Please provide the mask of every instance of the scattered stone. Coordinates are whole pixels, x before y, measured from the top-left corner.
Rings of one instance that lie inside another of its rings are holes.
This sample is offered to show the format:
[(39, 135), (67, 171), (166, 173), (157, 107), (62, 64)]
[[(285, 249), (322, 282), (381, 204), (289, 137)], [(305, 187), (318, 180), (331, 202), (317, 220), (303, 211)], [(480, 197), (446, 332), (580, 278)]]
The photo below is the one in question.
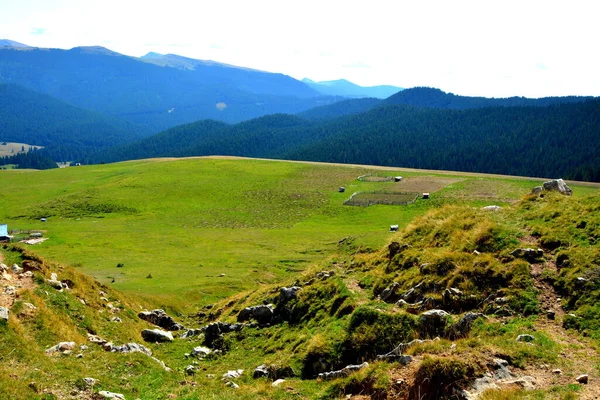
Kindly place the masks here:
[(213, 374), (208, 374), (205, 376), (209, 379), (214, 379), (216, 376)]
[(96, 379), (87, 377), (88, 378), (83, 378), (83, 382), (84, 382), (86, 386), (91, 388), (92, 387), (97, 383), (97, 381)]
[(325, 280), (335, 275), (335, 271), (331, 270), (332, 271), (322, 271), (316, 274), (316, 278), (321, 280)]
[(532, 189), (531, 193), (537, 195), (541, 194), (544, 189), (543, 186), (537, 186)]
[(122, 321), (120, 317), (114, 317), (110, 319), (112, 320), (110, 321), (114, 322), (121, 323)]
[(382, 355), (378, 355), (376, 359), (391, 359), (394, 361), (398, 361), (404, 364), (409, 364), (412, 360), (412, 356), (404, 356), (404, 352), (410, 347), (416, 344), (420, 344), (439, 340), (441, 338), (437, 337), (433, 339), (427, 339), (423, 340), (419, 339), (415, 339), (411, 341), (406, 343), (402, 343), (398, 345), (390, 352)]
[(588, 378), (589, 378), (587, 374), (583, 374), (575, 378), (575, 380), (579, 383), (583, 384), (587, 384), (588, 382)]
[(217, 276), (219, 277), (224, 277), (227, 275), (224, 273), (222, 273)]
[(8, 295), (9, 296), (16, 296), (16, 288), (13, 286), (5, 286), (4, 289), (4, 294)]
[(204, 342), (208, 347), (212, 346), (215, 340), (219, 338), (222, 334), (232, 332), (241, 331), (245, 325), (240, 323), (233, 324), (225, 323), (219, 321), (217, 322), (211, 323), (204, 328), (205, 335)]
[(3, 324), (8, 322), (9, 318), (9, 312), (8, 308), (4, 307), (0, 307), (0, 323), (2, 323)]
[(107, 391), (101, 391), (97, 393), (102, 396), (106, 399), (112, 399), (125, 400), (125, 398), (123, 394), (115, 393)]
[(238, 386), (235, 382), (231, 381), (227, 381), (225, 385), (234, 389), (239, 389), (239, 384)]
[(475, 320), (479, 318), (485, 318), (485, 316), (481, 313), (468, 312), (456, 323), (452, 325), (449, 329), (451, 339), (464, 338), (468, 336), (470, 332), (472, 326)]
[(33, 272), (31, 271), (27, 271), (25, 272), (20, 274), (19, 277), (22, 278), (32, 278), (33, 276)]
[(72, 351), (75, 347), (76, 343), (74, 342), (61, 342), (56, 345), (51, 347), (45, 351), (48, 354), (52, 354), (57, 352), (61, 352), (63, 353), (67, 351)]
[(58, 277), (56, 273), (51, 273), (51, 275), (50, 279), (53, 280), (58, 280)]
[(20, 273), (24, 272), (24, 269), (19, 266), (20, 265), (14, 264), (13, 264), (11, 268), (11, 271), (16, 274), (20, 274)]
[(557, 375), (561, 375), (562, 374), (562, 370), (560, 369), (556, 369), (552, 370), (552, 373)]
[(533, 262), (538, 260), (542, 257), (544, 253), (542, 249), (538, 248), (539, 249), (525, 248), (520, 248), (512, 251), (510, 255), (516, 258), (524, 259), (529, 262)]
[(237, 317), (238, 322), (247, 321), (251, 319), (255, 319), (260, 325), (268, 324), (272, 322), (274, 315), (274, 311), (272, 303), (267, 305), (260, 305), (244, 308), (246, 309), (241, 310)]
[(572, 189), (565, 183), (563, 179), (555, 179), (553, 180), (544, 182), (543, 185), (543, 189), (547, 191), (557, 191), (562, 194), (566, 195), (570, 195), (569, 196), (573, 194)]
[(106, 351), (123, 353), (140, 352), (149, 356), (153, 355), (152, 354), (151, 350), (142, 345), (135, 343), (130, 343), (124, 344), (120, 346), (116, 346), (109, 342), (102, 345)]
[(492, 362), (491, 366), (493, 369), (493, 375), (495, 379), (509, 379), (515, 377), (508, 368), (508, 362), (503, 359), (496, 358)]
[(181, 330), (185, 328), (180, 324), (175, 322), (172, 317), (167, 315), (164, 310), (160, 309), (156, 309), (151, 311), (144, 311), (139, 313), (138, 317), (162, 328), (171, 331)]
[(256, 379), (266, 377), (270, 376), (269, 375), (269, 371), (266, 365), (265, 366), (264, 364), (259, 366), (254, 370), (253, 374), (253, 378)]
[(151, 329), (146, 329), (141, 332), (142, 337), (145, 341), (154, 343), (159, 342), (170, 342), (174, 340), (173, 336), (172, 336), (171, 332), (165, 331), (159, 329), (149, 330)]
[(184, 372), (188, 375), (194, 375), (196, 372), (196, 367), (193, 365), (189, 365), (184, 368)]
[(517, 336), (516, 340), (519, 341), (527, 342), (531, 342), (535, 340), (535, 337), (529, 334), (521, 334)]
[(46, 283), (54, 288), (58, 290), (62, 290), (63, 289), (63, 285), (62, 282), (58, 281), (59, 280), (46, 279)]
[(281, 384), (285, 382), (285, 379), (278, 379), (274, 381), (271, 386), (273, 387), (277, 387), (281, 385)]
[(204, 332), (204, 329), (189, 329), (179, 337), (183, 339), (188, 338), (200, 335), (201, 334)]
[(447, 324), (449, 320), (450, 314), (443, 310), (439, 309), (435, 309), (424, 312), (420, 315), (418, 323), (418, 328), (419, 334), (423, 337), (433, 337), (440, 336), (443, 334)]
[(369, 364), (365, 362), (359, 365), (349, 365), (344, 368), (340, 370), (328, 372), (320, 373), (318, 374), (318, 378), (325, 380), (336, 379), (336, 378), (348, 376), (351, 373), (359, 370), (368, 366)]
[(487, 211), (498, 211), (502, 208), (499, 206), (495, 205), (492, 205), (488, 206), (482, 207), (482, 210)]
[(207, 347), (201, 346), (199, 346), (194, 348), (190, 354), (190, 355), (194, 357), (203, 358), (209, 356), (212, 352), (212, 350)]
[(297, 292), (301, 290), (301, 287), (295, 286), (291, 286), (293, 287), (281, 287), (280, 292), (277, 303), (287, 303), (288, 301), (297, 297)]
[(6, 271), (8, 270), (8, 266), (6, 264), (0, 263), (0, 271)]
[(548, 310), (547, 313), (547, 318), (551, 320), (555, 320), (555, 311), (552, 310)]
[(398, 292), (398, 289), (399, 291), (401, 285), (397, 282), (393, 282), (393, 283), (383, 290), (380, 295), (380, 300), (381, 300), (387, 303), (394, 303), (399, 300), (400, 296)]
[(243, 369), (239, 369), (235, 370), (230, 370), (224, 374), (223, 374), (222, 378), (225, 379), (235, 379), (240, 377), (244, 371)]

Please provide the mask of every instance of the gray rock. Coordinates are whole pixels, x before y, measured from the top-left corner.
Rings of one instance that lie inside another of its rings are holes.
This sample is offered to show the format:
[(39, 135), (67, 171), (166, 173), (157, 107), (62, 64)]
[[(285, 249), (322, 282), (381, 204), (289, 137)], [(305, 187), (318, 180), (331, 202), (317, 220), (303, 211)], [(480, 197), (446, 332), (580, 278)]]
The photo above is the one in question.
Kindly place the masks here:
[(535, 389), (536, 383), (534, 379), (530, 376), (524, 376), (511, 380), (507, 380), (501, 381), (501, 385), (502, 384), (513, 386), (516, 385), (526, 390), (531, 390)]
[(58, 290), (62, 290), (63, 289), (63, 285), (61, 281), (50, 279), (46, 279), (46, 283), (54, 288)]
[(264, 364), (257, 367), (256, 368), (253, 373), (253, 378), (256, 379), (266, 377), (270, 376), (269, 375), (269, 371), (266, 365), (265, 366)]
[(16, 294), (16, 287), (12, 286), (5, 286), (4, 289), (4, 294), (8, 295), (9, 296), (15, 296)]
[(181, 330), (185, 328), (180, 324), (175, 322), (172, 317), (167, 315), (164, 310), (160, 309), (156, 309), (151, 311), (144, 311), (139, 313), (138, 317), (162, 328), (171, 331)]
[(188, 338), (192, 337), (197, 336), (204, 333), (204, 329), (190, 329), (181, 334), (180, 338)]
[(240, 323), (233, 324), (225, 323), (218, 321), (217, 322), (211, 323), (204, 328), (205, 337), (204, 338), (204, 343), (208, 346), (212, 346), (214, 341), (219, 338), (223, 334), (233, 332), (241, 331), (245, 325)]
[(212, 352), (212, 350), (207, 347), (202, 346), (198, 346), (194, 348), (190, 354), (192, 356), (202, 358), (209, 356)]
[(453, 339), (464, 338), (468, 336), (470, 332), (472, 326), (475, 320), (479, 318), (485, 318), (485, 316), (481, 313), (468, 312), (458, 322), (454, 324), (449, 328), (450, 338)]
[(285, 382), (285, 379), (278, 379), (274, 381), (271, 386), (274, 387), (280, 386), (281, 384)]
[(83, 378), (83, 382), (84, 382), (86, 386), (91, 388), (92, 387), (97, 383), (97, 381), (96, 379), (87, 377), (88, 378)]
[(268, 324), (272, 322), (274, 315), (273, 305), (269, 304), (270, 305), (260, 305), (244, 308), (246, 309), (241, 310), (237, 317), (238, 322), (248, 321), (246, 320), (254, 319), (261, 325)]
[(400, 285), (398, 282), (393, 282), (393, 283), (383, 290), (379, 296), (381, 300), (387, 303), (395, 303), (398, 299), (399, 301), (400, 296), (398, 292)]
[(562, 370), (560, 369), (556, 369), (552, 370), (552, 373), (557, 375), (561, 375), (562, 374)]
[(18, 265), (17, 264), (13, 264), (11, 268), (11, 271), (16, 274), (20, 274), (20, 273), (24, 272), (24, 269)]
[(108, 351), (113, 352), (123, 353), (140, 352), (149, 356), (153, 355), (152, 354), (151, 350), (142, 345), (135, 343), (130, 343), (124, 344), (120, 346), (116, 346), (111, 343), (106, 343), (102, 346)]
[(575, 379), (578, 383), (587, 384), (589, 378), (587, 374), (583, 374), (575, 378)]
[(543, 186), (537, 186), (532, 189), (531, 193), (537, 195), (541, 194), (544, 189)]
[(443, 310), (437, 309), (433, 309), (435, 310), (430, 310), (423, 313), (419, 316), (418, 324), (418, 328), (419, 334), (423, 337), (431, 337), (442, 336), (449, 320), (450, 314)]
[(145, 341), (154, 343), (159, 342), (170, 342), (174, 340), (173, 336), (172, 336), (171, 332), (165, 331), (158, 329), (151, 330), (147, 329), (141, 332), (142, 337)]
[(359, 370), (368, 366), (369, 364), (365, 362), (359, 365), (349, 365), (344, 368), (340, 370), (321, 373), (318, 374), (318, 378), (325, 380), (336, 379), (336, 378), (348, 376), (351, 373)]
[(1, 272), (8, 271), (8, 266), (6, 264), (0, 263), (0, 270)]
[(0, 323), (7, 323), (9, 319), (9, 309), (5, 307), (0, 307)]
[(225, 385), (234, 389), (239, 389), (239, 384), (238, 386), (235, 382), (231, 381), (227, 381)]
[(508, 368), (508, 361), (501, 359), (495, 359), (492, 361), (493, 375), (495, 379), (509, 379), (515, 377)]
[(572, 195), (572, 191), (569, 187), (563, 180), (564, 179), (555, 179), (553, 180), (544, 182), (543, 185), (543, 189), (547, 191), (557, 191), (562, 194), (567, 195)]
[(222, 378), (225, 379), (234, 379), (238, 378), (243, 374), (244, 370), (242, 369), (238, 369), (236, 370), (230, 370), (224, 374), (223, 374)]
[(72, 351), (75, 347), (76, 343), (74, 342), (61, 342), (56, 345), (49, 348), (45, 351), (48, 354), (56, 353), (57, 352), (61, 352)]
[(408, 356), (404, 356), (404, 352), (410, 347), (414, 345), (419, 344), (441, 340), (437, 337), (433, 339), (427, 339), (423, 340), (419, 339), (415, 339), (407, 343), (402, 343), (396, 346), (393, 350), (388, 353), (382, 355), (378, 355), (376, 359), (386, 359), (396, 361), (396, 360), (404, 364), (407, 364), (412, 361), (412, 357)]
[(115, 393), (107, 391), (102, 391), (98, 392), (98, 394), (106, 399), (112, 399), (125, 400), (125, 398), (123, 394)]
[(293, 286), (291, 287), (283, 287), (280, 289), (280, 293), (278, 299), (278, 304), (281, 303), (286, 303), (292, 299), (296, 298), (297, 296), (297, 292), (301, 290), (302, 288), (297, 286)]
[(534, 262), (540, 259), (544, 254), (543, 250), (539, 248), (538, 249), (526, 248), (521, 248), (513, 250), (510, 254), (514, 257), (523, 259), (529, 262)]
[(184, 372), (188, 375), (194, 375), (196, 372), (196, 367), (193, 365), (189, 365), (184, 368)]
[(531, 342), (535, 340), (535, 337), (529, 334), (521, 334), (517, 336), (516, 340), (519, 341), (527, 342)]

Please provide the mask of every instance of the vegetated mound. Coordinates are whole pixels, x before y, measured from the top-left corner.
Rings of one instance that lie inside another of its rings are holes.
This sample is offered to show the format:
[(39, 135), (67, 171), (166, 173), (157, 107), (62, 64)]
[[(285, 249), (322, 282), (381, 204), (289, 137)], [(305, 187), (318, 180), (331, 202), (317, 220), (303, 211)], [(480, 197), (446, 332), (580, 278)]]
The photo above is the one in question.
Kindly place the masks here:
[[(2, 361), (2, 368), (18, 370), (16, 385), (0, 385), (13, 398), (29, 398), (45, 390), (56, 395), (59, 386), (67, 392), (77, 389), (78, 377), (99, 372), (99, 362), (107, 363), (100, 382), (103, 390), (119, 391), (128, 398), (177, 396), (181, 398), (280, 398), (290, 393), (307, 398), (337, 398), (355, 394), (376, 399), (392, 398), (411, 399), (524, 398), (530, 395), (594, 398), (600, 387), (593, 346), (599, 338), (598, 311), (600, 201), (597, 194), (581, 197), (543, 192), (543, 196), (529, 195), (511, 206), (482, 208), (457, 204), (434, 209), (394, 236), (385, 249), (363, 252), (350, 237), (340, 241), (335, 257), (283, 285), (270, 285), (238, 294), (181, 320), (190, 329), (175, 340), (159, 344), (146, 344), (173, 372), (167, 372), (145, 355), (124, 355), (86, 349), (82, 358), (67, 354), (48, 360), (41, 350), (59, 340), (80, 340), (85, 332), (101, 333), (109, 340), (137, 338), (133, 330), (141, 326), (124, 298), (116, 315), (128, 317), (121, 324), (109, 320), (114, 303), (100, 315), (92, 304), (104, 304), (96, 295), (97, 283), (70, 275), (72, 291), (52, 289), (38, 274), (39, 289), (30, 294), (38, 308), (58, 313), (67, 328), (49, 333), (48, 325), (34, 317), (22, 317), (13, 312), (3, 327), (4, 344), (19, 350)], [(31, 256), (20, 255), (21, 265)], [(81, 386), (80, 392), (98, 391)]]

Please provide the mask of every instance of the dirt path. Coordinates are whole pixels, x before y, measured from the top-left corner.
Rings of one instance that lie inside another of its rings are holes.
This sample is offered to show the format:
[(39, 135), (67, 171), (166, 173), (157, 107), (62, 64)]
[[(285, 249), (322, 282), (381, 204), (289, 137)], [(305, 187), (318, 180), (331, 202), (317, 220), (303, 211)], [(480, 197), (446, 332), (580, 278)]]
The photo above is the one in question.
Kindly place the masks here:
[[(551, 285), (543, 279), (543, 270), (550, 270), (556, 272), (556, 265), (552, 260), (544, 263), (532, 264), (531, 275), (534, 280), (534, 285), (539, 291), (538, 297), (542, 311), (552, 311), (556, 314), (554, 318), (540, 316), (535, 323), (536, 330), (544, 332), (553, 340), (560, 345), (562, 350), (558, 355), (559, 360), (557, 365), (550, 366), (546, 365), (530, 365), (525, 369), (524, 374), (532, 376), (536, 381), (538, 387), (546, 389), (556, 386), (564, 386), (577, 383), (575, 379), (578, 375), (588, 374), (590, 383), (581, 385), (582, 389), (578, 393), (580, 399), (585, 400), (600, 399), (600, 375), (596, 367), (600, 362), (600, 356), (588, 339), (582, 337), (574, 331), (567, 331), (562, 326), (562, 320), (566, 314), (561, 305), (561, 300)], [(561, 369), (561, 374), (552, 372), (557, 369)]]

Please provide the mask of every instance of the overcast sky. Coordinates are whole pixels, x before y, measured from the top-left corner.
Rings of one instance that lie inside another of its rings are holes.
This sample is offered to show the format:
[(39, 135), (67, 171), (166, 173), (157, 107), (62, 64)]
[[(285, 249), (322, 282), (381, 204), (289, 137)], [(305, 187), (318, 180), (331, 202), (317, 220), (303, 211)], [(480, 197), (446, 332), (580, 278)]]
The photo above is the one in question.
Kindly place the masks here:
[(330, 80), (344, 78), (361, 85), (390, 84), (403, 87), (428, 86), (457, 94), (494, 97), (519, 96), (535, 97), (565, 95), (600, 95), (600, 1), (592, 0), (537, 1), (527, 0), (428, 1), (328, 0), (229, 0), (197, 1), (175, 0), (165, 1), (143, 0), (0, 0), (0, 39), (9, 39), (39, 47), (70, 48), (83, 45), (100, 45), (123, 54), (140, 56), (150, 51), (176, 54), (287, 74), (297, 79)]

